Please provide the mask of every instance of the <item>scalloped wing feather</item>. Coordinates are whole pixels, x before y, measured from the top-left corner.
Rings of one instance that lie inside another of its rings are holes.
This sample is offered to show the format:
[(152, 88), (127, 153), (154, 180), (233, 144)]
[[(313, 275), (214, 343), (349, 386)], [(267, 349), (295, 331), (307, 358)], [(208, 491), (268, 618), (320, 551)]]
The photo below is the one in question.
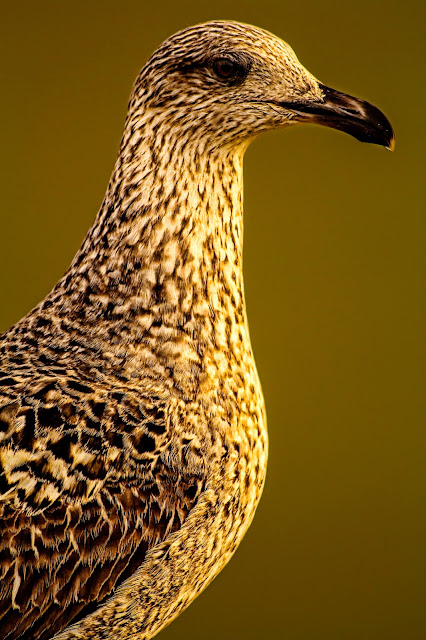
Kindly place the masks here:
[(6, 640), (44, 640), (91, 612), (143, 563), (147, 551), (166, 538), (169, 533), (179, 530), (203, 490), (205, 481), (204, 460), (197, 450), (191, 460), (176, 460), (176, 452), (186, 448), (173, 446), (173, 426), (168, 418), (167, 403), (154, 395), (143, 398), (136, 390), (120, 389), (108, 390), (79, 381), (77, 376), (45, 376), (35, 380), (3, 374), (0, 378), (0, 511), (1, 523), (0, 558), (0, 627)]

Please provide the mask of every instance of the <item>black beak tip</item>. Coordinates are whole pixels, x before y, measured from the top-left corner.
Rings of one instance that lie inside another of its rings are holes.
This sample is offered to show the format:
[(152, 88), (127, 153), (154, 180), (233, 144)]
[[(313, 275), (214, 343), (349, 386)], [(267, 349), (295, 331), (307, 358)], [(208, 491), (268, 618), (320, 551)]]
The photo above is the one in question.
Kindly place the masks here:
[(368, 127), (362, 128), (356, 127), (352, 128), (350, 125), (346, 125), (345, 131), (361, 142), (374, 144), (382, 146), (391, 151), (394, 151), (395, 145), (395, 137), (392, 128), (383, 131), (379, 129), (371, 129)]
[(329, 111), (330, 119), (329, 123), (323, 122), (329, 126), (337, 128), (351, 135), (360, 141), (379, 145), (393, 151), (395, 146), (395, 138), (393, 129), (391, 124), (387, 117), (376, 107), (368, 102), (343, 93), (322, 85), (325, 101), (324, 105)]
[(376, 144), (382, 146), (391, 151), (395, 149), (395, 138), (393, 129), (391, 124), (387, 117), (377, 108), (365, 101), (360, 101), (360, 106), (364, 113), (364, 119), (347, 123), (347, 132), (359, 140), (363, 142)]

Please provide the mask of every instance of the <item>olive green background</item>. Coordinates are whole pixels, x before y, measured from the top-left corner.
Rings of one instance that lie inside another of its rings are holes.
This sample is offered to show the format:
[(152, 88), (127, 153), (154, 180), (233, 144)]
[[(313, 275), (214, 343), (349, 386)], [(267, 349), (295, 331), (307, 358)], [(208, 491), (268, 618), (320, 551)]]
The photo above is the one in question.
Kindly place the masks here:
[(426, 16), (424, 2), (371, 0), (346, 3), (330, 0), (295, 2), (260, 2), (218, 1), (204, 6), (199, 2), (87, 1), (1, 2), (1, 78), (0, 329), (7, 329), (44, 296), (69, 265), (99, 207), (115, 159), (131, 85), (140, 67), (163, 39), (180, 28), (213, 18), (230, 18), (256, 24), (276, 33), (292, 45), (303, 64), (324, 83), (368, 100), (385, 111), (395, 127), (397, 144), (394, 154), (328, 129), (306, 125), (264, 135), (248, 150), (245, 166), (245, 281), (252, 340), (266, 398), (270, 433), (270, 461), (265, 491), (252, 526), (233, 560), (217, 579), (160, 638), (194, 640), (418, 640), (426, 638), (424, 571), (424, 430), (425, 418), (424, 263), (421, 250), (424, 245), (422, 169), (425, 137), (425, 81), (420, 66), (422, 52), (421, 33)]

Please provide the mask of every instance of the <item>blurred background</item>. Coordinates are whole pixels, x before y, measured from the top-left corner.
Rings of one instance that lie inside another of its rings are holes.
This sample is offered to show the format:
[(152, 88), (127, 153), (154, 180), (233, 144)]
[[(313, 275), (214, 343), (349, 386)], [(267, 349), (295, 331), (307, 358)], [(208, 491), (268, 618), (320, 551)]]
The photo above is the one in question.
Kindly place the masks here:
[(266, 28), (291, 43), (302, 63), (325, 84), (371, 101), (385, 112), (396, 130), (396, 150), (393, 154), (330, 129), (305, 125), (263, 136), (248, 150), (245, 165), (245, 283), (252, 340), (267, 403), (270, 437), (270, 460), (266, 487), (254, 523), (231, 563), (185, 613), (158, 637), (176, 640), (418, 640), (426, 638), (425, 595), (424, 445), (425, 405), (424, 274), (424, 191), (425, 83), (420, 67), (426, 6), (423, 2), (374, 0), (343, 3), (332, 0), (298, 2), (217, 0), (213, 5), (198, 2), (82, 1), (67, 3), (43, 0), (3, 4), (0, 32), (1, 76), (0, 330), (4, 330), (32, 308), (48, 292), (69, 265), (101, 203), (117, 151), (132, 83), (141, 66), (163, 39), (183, 26), (215, 18), (236, 19)]

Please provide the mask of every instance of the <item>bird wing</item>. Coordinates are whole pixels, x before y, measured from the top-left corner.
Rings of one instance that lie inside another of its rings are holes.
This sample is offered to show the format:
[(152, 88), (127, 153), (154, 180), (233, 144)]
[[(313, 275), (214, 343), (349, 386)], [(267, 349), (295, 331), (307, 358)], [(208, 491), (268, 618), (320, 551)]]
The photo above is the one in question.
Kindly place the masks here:
[(0, 559), (0, 624), (3, 638), (41, 640), (52, 637), (70, 622), (80, 619), (95, 609), (109, 594), (141, 565), (148, 550), (164, 539), (169, 533), (179, 530), (203, 489), (205, 480), (204, 462), (198, 448), (190, 460), (190, 438), (177, 448), (166, 400), (152, 392), (143, 397), (138, 390), (100, 387), (80, 382), (77, 375), (49, 376), (29, 380), (0, 373), (0, 514), (1, 520)]

